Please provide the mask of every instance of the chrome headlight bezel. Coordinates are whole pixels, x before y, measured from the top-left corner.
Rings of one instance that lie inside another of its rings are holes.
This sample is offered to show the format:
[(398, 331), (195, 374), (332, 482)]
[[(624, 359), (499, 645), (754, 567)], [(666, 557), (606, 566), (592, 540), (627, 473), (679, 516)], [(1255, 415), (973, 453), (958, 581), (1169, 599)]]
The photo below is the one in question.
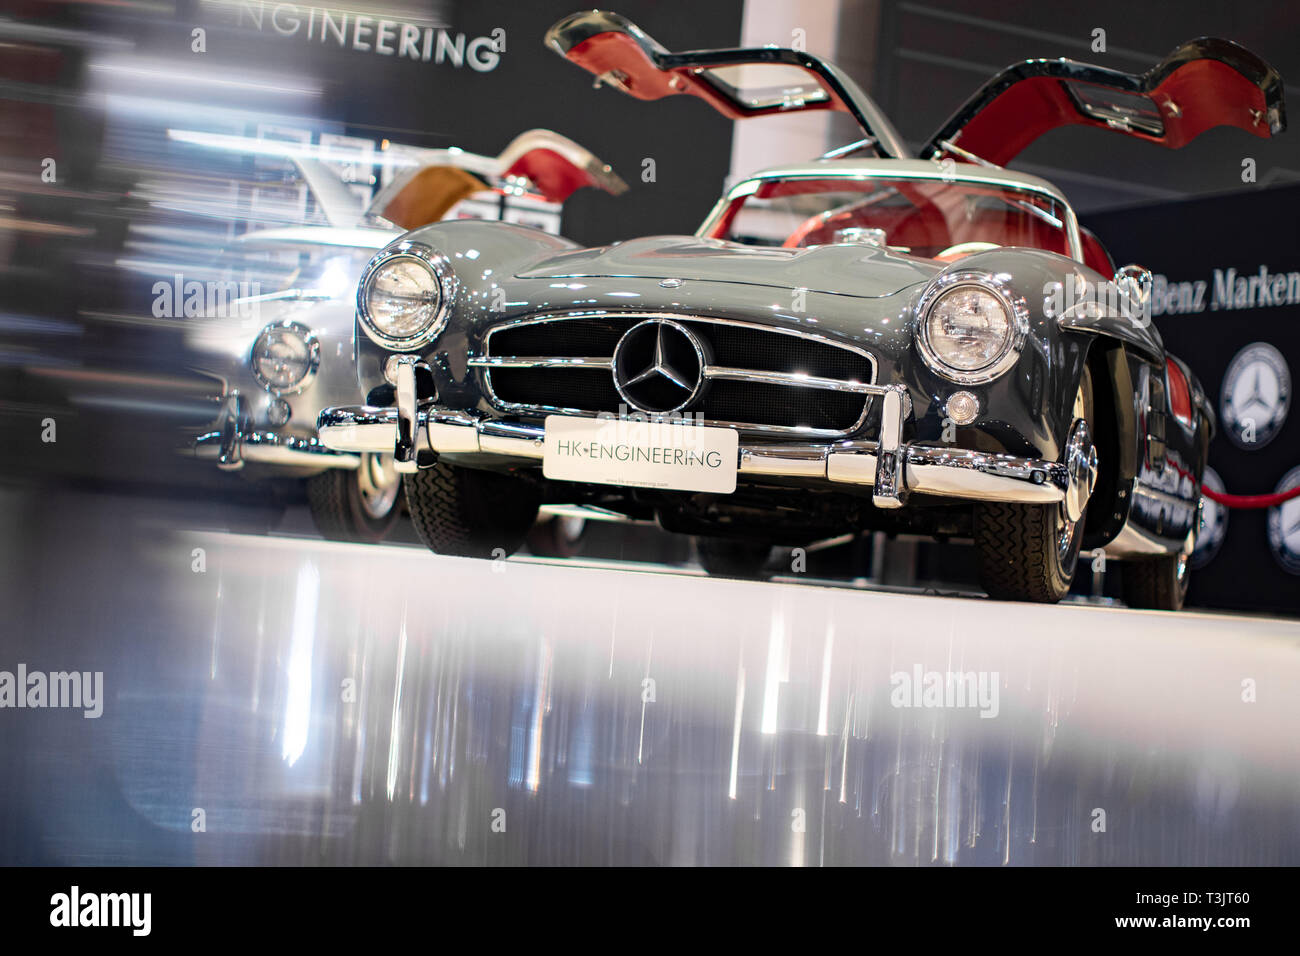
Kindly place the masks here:
[[(922, 294), (917, 306), (918, 323), (915, 337), (918, 351), (928, 368), (949, 381), (965, 385), (983, 384), (998, 378), (1017, 363), (1029, 330), (1029, 313), (1027, 301), (1010, 287), (1008, 275), (966, 271), (941, 275), (932, 281)], [(957, 368), (946, 363), (938, 354), (929, 339), (929, 320), (932, 309), (943, 295), (965, 286), (972, 286), (995, 297), (1005, 309), (1008, 319), (1008, 334), (996, 356), (985, 365), (971, 370)]]
[[(417, 350), (435, 340), (447, 326), (451, 305), (458, 291), (458, 281), (450, 261), (445, 255), (422, 243), (411, 241), (404, 241), (379, 252), (368, 264), (359, 282), (357, 296), (357, 311), (360, 324), (367, 337), (380, 346), (393, 351), (406, 352)], [(383, 266), (399, 258), (414, 260), (427, 269), (437, 284), (439, 292), (439, 302), (433, 318), (422, 331), (405, 337), (395, 337), (387, 334), (376, 326), (368, 308), (368, 302), (373, 281)]]
[[(261, 387), (273, 396), (300, 394), (312, 384), (319, 370), (321, 362), (321, 346), (319, 340), (310, 327), (292, 320), (282, 319), (268, 324), (260, 330), (251, 347), (248, 356), (248, 364), (252, 375)], [(308, 349), (308, 367), (305, 374), (291, 386), (281, 387), (267, 380), (259, 369), (257, 357), (265, 338), (274, 331), (288, 331), (300, 337)]]

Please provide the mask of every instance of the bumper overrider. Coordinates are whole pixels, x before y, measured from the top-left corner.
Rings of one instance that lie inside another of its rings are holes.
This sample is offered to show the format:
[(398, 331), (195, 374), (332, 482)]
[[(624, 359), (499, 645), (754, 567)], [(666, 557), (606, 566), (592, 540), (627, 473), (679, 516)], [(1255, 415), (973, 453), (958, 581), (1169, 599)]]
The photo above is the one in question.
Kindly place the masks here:
[[(1090, 448), (1072, 447), (1064, 463), (968, 450), (902, 443), (907, 405), (903, 386), (876, 386), (882, 403), (879, 441), (847, 440), (821, 444), (739, 444), (738, 477), (751, 479), (776, 478), (872, 487), (873, 504), (884, 509), (902, 507), (909, 493), (970, 500), (1064, 505), (1071, 511), (1081, 510), (1096, 482), (1096, 459)], [(394, 453), (399, 471), (414, 472), (422, 458), (431, 462), (436, 455), (452, 455), (457, 464), (494, 466), (540, 464), (544, 453), (543, 425), (505, 422), (429, 402), (415, 403), (413, 388), (404, 389), (399, 381), (396, 407), (346, 406), (323, 409), (317, 421), (320, 439), (327, 447), (349, 453)]]
[(292, 467), (357, 469), (361, 460), (359, 455), (328, 447), (317, 437), (307, 438), (256, 430), (251, 425), (246, 400), (236, 392), (224, 398), (215, 430), (203, 434), (194, 439), (193, 454), (200, 459), (215, 461), (219, 468), (232, 471), (242, 468), (246, 462)]

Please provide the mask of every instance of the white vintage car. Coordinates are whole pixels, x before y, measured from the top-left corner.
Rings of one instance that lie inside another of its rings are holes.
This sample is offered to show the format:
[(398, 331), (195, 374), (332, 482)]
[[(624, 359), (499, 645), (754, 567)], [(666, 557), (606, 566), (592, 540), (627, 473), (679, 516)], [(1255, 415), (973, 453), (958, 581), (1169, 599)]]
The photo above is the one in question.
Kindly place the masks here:
[[(609, 167), (575, 142), (548, 130), (533, 130), (517, 136), (497, 158), (458, 150), (403, 149), (407, 166), (366, 205), (332, 169), (316, 158), (292, 157), (329, 224), (266, 229), (246, 233), (228, 250), (222, 273), (239, 292), (219, 314), (210, 314), (187, 331), (186, 348), (200, 356), (196, 369), (220, 383), (219, 415), (193, 443), (193, 453), (229, 471), (253, 464), (255, 473), (303, 478), (313, 520), (324, 537), (342, 540), (375, 541), (382, 539), (399, 519), (403, 498), (391, 455), (332, 451), (318, 440), (315, 421), (319, 408), (360, 399), (353, 344), (356, 286), (369, 258), (404, 231), (447, 218), (495, 218), (558, 233), (561, 204), (579, 187), (597, 187), (617, 196), (628, 187)], [(571, 522), (552, 520), (536, 538), (536, 550), (564, 553), (578, 532)]]

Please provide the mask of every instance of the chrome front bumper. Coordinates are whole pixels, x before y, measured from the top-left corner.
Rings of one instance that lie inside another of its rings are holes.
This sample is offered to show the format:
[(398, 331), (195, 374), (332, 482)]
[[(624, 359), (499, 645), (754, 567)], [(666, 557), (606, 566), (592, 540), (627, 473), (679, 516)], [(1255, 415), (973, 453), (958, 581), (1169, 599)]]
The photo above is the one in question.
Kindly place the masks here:
[[(968, 500), (1050, 504), (1064, 502), (1071, 486), (1087, 500), (1096, 477), (1060, 463), (1004, 455), (901, 443), (903, 411), (902, 389), (890, 389), (883, 399), (881, 440), (809, 445), (740, 445), (738, 469), (739, 477), (796, 479), (873, 487), (873, 504), (886, 508), (902, 507), (909, 492)], [(400, 470), (413, 471), (419, 451), (450, 456), (458, 462), (484, 464), (539, 463), (543, 456), (544, 427), (497, 421), (427, 403), (404, 417), (398, 408), (351, 406), (324, 409), (317, 420), (320, 440), (330, 448), (350, 452), (398, 452)], [(403, 461), (400, 453), (409, 449), (413, 454)], [(399, 430), (399, 422), (414, 421)]]
[(356, 469), (360, 466), (361, 456), (328, 447), (317, 438), (303, 438), (255, 430), (250, 427), (246, 401), (237, 393), (232, 393), (223, 402), (216, 430), (200, 435), (194, 442), (192, 449), (194, 455), (201, 459), (214, 461), (222, 470), (238, 470), (247, 462), (293, 467)]

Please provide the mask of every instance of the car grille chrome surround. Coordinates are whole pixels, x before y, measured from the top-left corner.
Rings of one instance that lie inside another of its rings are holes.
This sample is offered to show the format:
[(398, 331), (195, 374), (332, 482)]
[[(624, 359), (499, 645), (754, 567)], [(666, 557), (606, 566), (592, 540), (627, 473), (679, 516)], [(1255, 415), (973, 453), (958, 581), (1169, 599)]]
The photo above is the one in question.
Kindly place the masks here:
[[(605, 412), (617, 413), (621, 404), (643, 412), (625, 400), (616, 386), (614, 354), (626, 332), (649, 321), (668, 322), (696, 333), (706, 344), (709, 360), (701, 370), (703, 395), (683, 409), (681, 415), (702, 415), (701, 423), (790, 438), (844, 438), (860, 431), (872, 409), (872, 396), (884, 394), (885, 387), (876, 384), (877, 362), (869, 351), (813, 333), (738, 320), (683, 313), (583, 310), (509, 321), (487, 330), (482, 355), (470, 355), (468, 365), (482, 370), (485, 389), (491, 405), (501, 411), (536, 416), (559, 414), (594, 416)], [(792, 423), (797, 417), (809, 423)]]

